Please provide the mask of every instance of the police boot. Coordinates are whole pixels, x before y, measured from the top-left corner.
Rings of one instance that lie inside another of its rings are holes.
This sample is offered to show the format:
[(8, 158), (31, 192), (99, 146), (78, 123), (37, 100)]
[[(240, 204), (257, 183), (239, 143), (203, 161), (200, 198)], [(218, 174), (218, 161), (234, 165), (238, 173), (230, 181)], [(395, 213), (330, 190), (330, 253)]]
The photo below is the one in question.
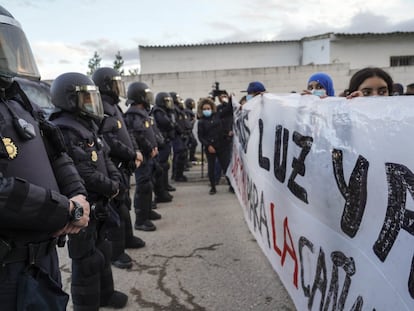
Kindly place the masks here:
[(122, 221), (123, 219), (125, 231), (125, 239), (124, 248), (127, 249), (136, 249), (141, 248), (145, 246), (145, 242), (141, 239), (140, 238), (133, 235), (132, 221), (131, 218), (129, 210), (127, 205), (123, 205), (120, 209), (120, 217)]
[(136, 230), (151, 231), (155, 231), (156, 229), (155, 225), (150, 221), (150, 216), (152, 200), (152, 190), (149, 192), (142, 191), (142, 192), (138, 190), (137, 193), (138, 194), (137, 199), (135, 206), (136, 221), (134, 227)]
[(186, 182), (188, 181), (187, 177), (183, 174), (185, 167), (185, 159), (181, 154), (177, 161), (175, 173), (175, 181), (180, 182)]
[(121, 214), (121, 207), (119, 204), (116, 210), (119, 215), (120, 219), (120, 227), (112, 227), (107, 230), (107, 235), (112, 244), (111, 261), (114, 266), (121, 269), (128, 269), (132, 267), (132, 259), (125, 252), (125, 223), (123, 218)]
[(123, 293), (118, 291), (114, 291), (110, 296), (109, 298), (105, 298), (102, 302), (102, 299), (100, 305), (102, 307), (107, 307), (116, 309), (120, 309), (125, 307), (127, 303), (128, 299), (128, 297), (127, 295)]
[(139, 223), (136, 223), (134, 227), (136, 230), (149, 231), (154, 231), (156, 230), (156, 226), (152, 223), (153, 222), (149, 219)]
[(175, 181), (180, 182), (187, 182), (188, 180), (188, 179), (185, 175), (181, 174), (177, 176), (176, 175)]
[(156, 203), (164, 203), (171, 202), (173, 198), (173, 196), (166, 191), (164, 191), (155, 195), (155, 199)]
[(152, 201), (151, 208), (152, 210), (157, 209), (157, 202), (155, 201), (155, 197)]
[(173, 196), (166, 190), (168, 187), (168, 169), (164, 169), (159, 183), (156, 183), (156, 184), (154, 188), (155, 196), (155, 201), (158, 203), (172, 202)]
[(100, 307), (107, 307), (119, 309), (123, 308), (127, 304), (128, 296), (114, 289), (114, 284), (111, 266), (110, 262), (111, 250), (112, 252), (110, 243), (106, 240), (102, 240), (102, 237), (99, 238), (101, 239), (97, 245), (98, 248), (102, 253), (105, 259), (105, 264), (101, 272), (101, 276), (100, 289), (101, 287), (100, 296)]
[(152, 210), (151, 209), (150, 216), (150, 220), (154, 220), (153, 221), (161, 219), (162, 217), (160, 214)]

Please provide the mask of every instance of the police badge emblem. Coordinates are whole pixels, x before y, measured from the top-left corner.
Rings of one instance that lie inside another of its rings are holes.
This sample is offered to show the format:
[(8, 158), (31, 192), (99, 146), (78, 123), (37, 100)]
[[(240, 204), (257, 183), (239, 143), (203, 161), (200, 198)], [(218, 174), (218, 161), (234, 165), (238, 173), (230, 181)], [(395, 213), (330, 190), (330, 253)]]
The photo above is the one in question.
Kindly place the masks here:
[(15, 159), (18, 153), (18, 149), (16, 145), (14, 143), (10, 138), (4, 137), (2, 140), (7, 152), (10, 159)]
[(91, 154), (91, 159), (94, 163), (95, 162), (98, 160), (98, 156), (96, 151), (94, 149)]

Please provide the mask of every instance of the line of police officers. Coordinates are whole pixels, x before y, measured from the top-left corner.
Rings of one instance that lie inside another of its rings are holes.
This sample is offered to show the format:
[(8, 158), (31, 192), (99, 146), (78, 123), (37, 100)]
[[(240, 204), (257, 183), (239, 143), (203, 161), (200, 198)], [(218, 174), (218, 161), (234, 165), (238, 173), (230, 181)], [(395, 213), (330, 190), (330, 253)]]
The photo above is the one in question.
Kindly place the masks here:
[(19, 76), (36, 79), (40, 78), (30, 47), (20, 25), (9, 12), (0, 6), (0, 134), (2, 141), (0, 148), (0, 302), (1, 310), (65, 310), (69, 296), (62, 291), (56, 246), (64, 246), (67, 234), (69, 255), (72, 260), (71, 292), (74, 310), (97, 310), (101, 307), (123, 308), (127, 302), (127, 295), (115, 290), (111, 265), (121, 268), (130, 268), (133, 262), (124, 249), (144, 247), (145, 242), (133, 235), (130, 211), (132, 204), (129, 194), (131, 177), (135, 172), (136, 186), (133, 203), (136, 218), (134, 229), (149, 231), (156, 230), (152, 220), (160, 219), (161, 215), (155, 212), (156, 202), (170, 202), (173, 197), (169, 192), (176, 190), (168, 183), (169, 159), (172, 146), (174, 150), (173, 175), (176, 181), (187, 181), (183, 173), (189, 157), (187, 152), (188, 146), (194, 146), (191, 124), (182, 99), (175, 93), (158, 92), (153, 110), (149, 114), (153, 99), (152, 92), (145, 83), (131, 83), (127, 94), (129, 109), (124, 115), (119, 106), (119, 96), (125, 94), (120, 76), (113, 68), (99, 68), (90, 78), (80, 73), (68, 72), (57, 77), (51, 85), (51, 98), (57, 109), (47, 121), (39, 108), (30, 101), (12, 77)]

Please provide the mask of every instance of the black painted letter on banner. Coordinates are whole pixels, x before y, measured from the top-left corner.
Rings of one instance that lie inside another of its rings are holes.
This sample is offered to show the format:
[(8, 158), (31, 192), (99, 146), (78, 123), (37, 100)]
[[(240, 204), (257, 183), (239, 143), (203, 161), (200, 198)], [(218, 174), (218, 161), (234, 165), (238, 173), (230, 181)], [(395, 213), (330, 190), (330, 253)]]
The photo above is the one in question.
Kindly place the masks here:
[[(413, 199), (414, 197), (414, 174), (404, 165), (392, 163), (386, 163), (386, 169), (388, 188), (388, 205), (383, 226), (377, 240), (373, 246), (373, 250), (380, 260), (384, 262), (387, 256), (391, 250), (401, 228), (407, 231), (409, 234), (414, 235), (414, 212), (406, 209), (406, 203), (407, 189)], [(414, 258), (411, 264), (411, 268), (408, 283), (408, 287), (411, 297), (414, 298), (414, 265)]]
[(262, 119), (259, 119), (259, 137), (260, 135), (259, 142), (259, 162), (259, 166), (267, 170), (268, 172), (270, 169), (270, 162), (269, 158), (263, 156), (262, 145), (263, 147), (263, 130), (264, 126), (263, 121)]
[[(287, 159), (288, 144), (289, 136), (289, 130), (285, 128), (284, 129), (281, 125), (277, 125), (275, 131), (274, 166), (274, 174), (277, 179), (282, 183), (284, 182), (286, 177)], [(281, 135), (283, 130), (283, 136)], [(283, 155), (280, 153), (283, 152)], [(281, 160), (282, 157), (282, 162)]]
[(335, 148), (332, 152), (333, 171), (337, 185), (341, 193), (345, 200), (344, 210), (341, 219), (341, 228), (344, 233), (351, 237), (354, 237), (359, 229), (366, 205), (367, 195), (367, 179), (369, 163), (363, 156), (359, 156), (350, 177), (348, 185), (346, 184), (344, 176), (343, 165), (343, 158), (342, 151)]
[(298, 147), (302, 148), (299, 158), (294, 157), (292, 163), (292, 167), (293, 169), (288, 181), (288, 187), (293, 194), (301, 200), (306, 203), (308, 203), (307, 192), (305, 189), (294, 181), (298, 174), (304, 177), (305, 173), (305, 165), (304, 161), (311, 148), (313, 142), (313, 138), (309, 136), (304, 136), (299, 133), (295, 131), (293, 134), (293, 140)]

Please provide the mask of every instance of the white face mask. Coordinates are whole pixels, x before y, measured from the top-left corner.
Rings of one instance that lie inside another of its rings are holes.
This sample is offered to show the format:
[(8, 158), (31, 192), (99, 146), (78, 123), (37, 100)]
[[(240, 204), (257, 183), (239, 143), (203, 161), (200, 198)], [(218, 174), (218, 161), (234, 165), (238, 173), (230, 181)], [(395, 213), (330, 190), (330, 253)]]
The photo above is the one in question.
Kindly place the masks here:
[(246, 94), (246, 101), (248, 101), (254, 97), (252, 94), (248, 94), (247, 96)]
[(226, 97), (221, 98), (221, 101), (224, 103), (228, 103), (229, 101), (230, 100)]
[(320, 97), (325, 97), (326, 95), (326, 90), (322, 89), (313, 89), (312, 92), (313, 95)]

